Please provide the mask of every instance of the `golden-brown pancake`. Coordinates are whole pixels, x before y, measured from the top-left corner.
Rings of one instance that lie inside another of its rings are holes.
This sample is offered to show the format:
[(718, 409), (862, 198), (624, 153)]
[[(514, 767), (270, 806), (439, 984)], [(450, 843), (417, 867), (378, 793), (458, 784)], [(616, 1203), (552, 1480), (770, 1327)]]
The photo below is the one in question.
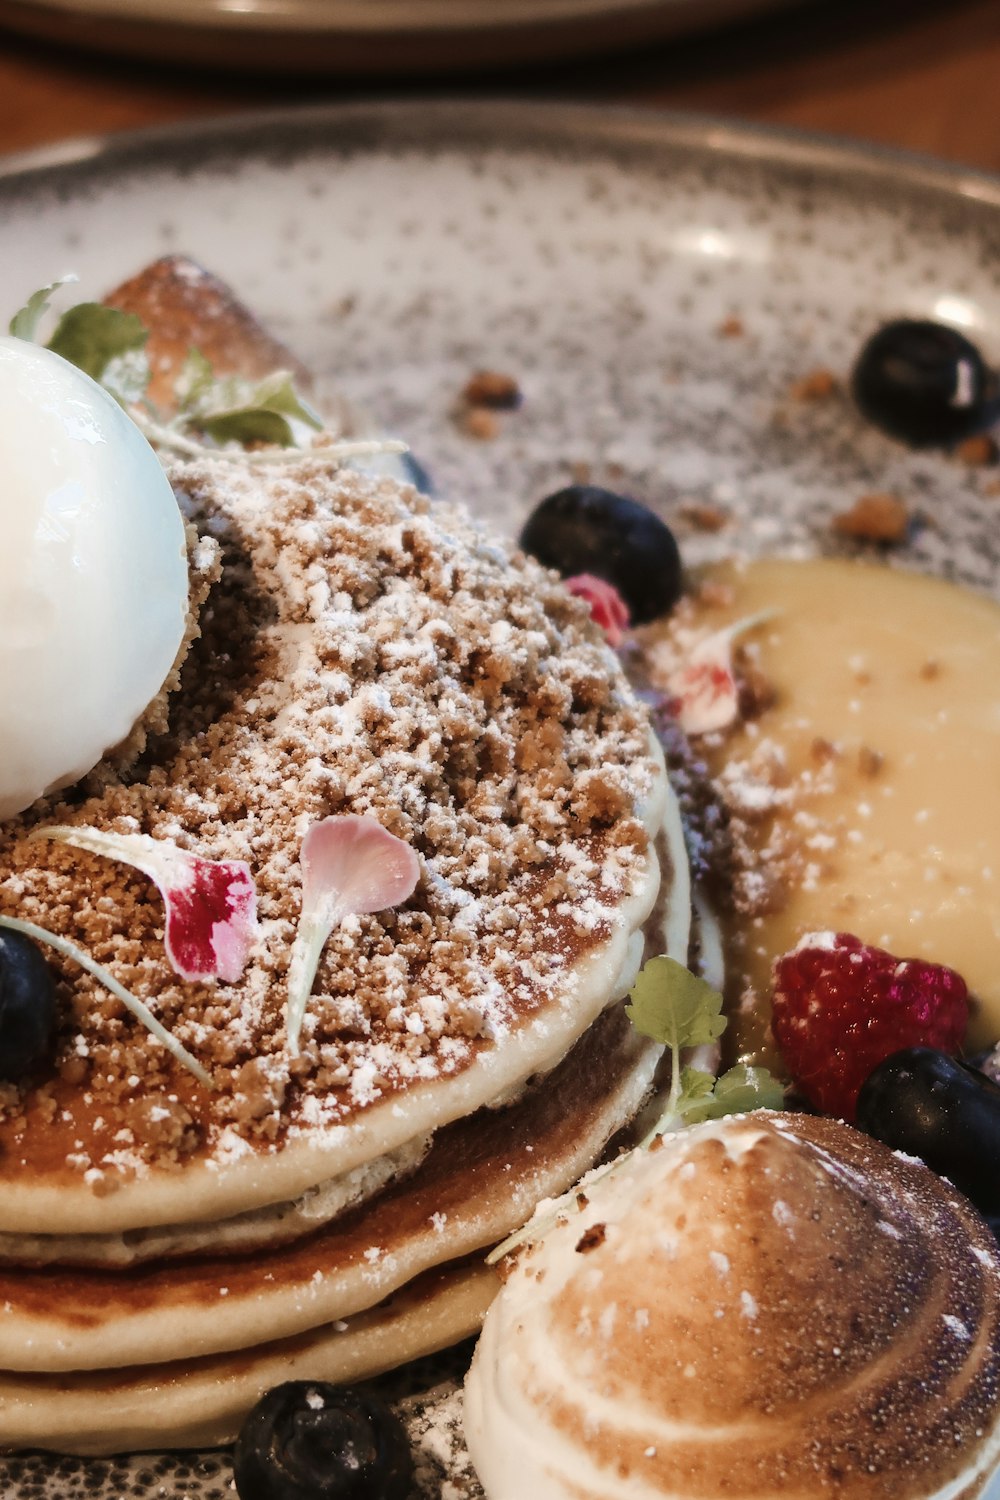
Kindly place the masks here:
[(456, 1343), (477, 1330), (499, 1284), (495, 1272), (478, 1257), (428, 1272), (371, 1311), (239, 1354), (171, 1364), (62, 1375), (0, 1375), (0, 1444), (79, 1454), (104, 1454), (155, 1449), (213, 1447), (233, 1440), (248, 1410), (264, 1392), (289, 1379), (327, 1380), (339, 1384), (351, 1384)]
[(426, 1269), (496, 1243), (524, 1221), (538, 1200), (567, 1189), (634, 1114), (651, 1085), (660, 1049), (634, 1032), (620, 1005), (603, 1014), (559, 1066), (506, 1109), (486, 1109), (441, 1129), (421, 1167), (329, 1225), (282, 1246), (240, 1256), (227, 1251), (115, 1270), (75, 1268), (71, 1261), (43, 1268), (0, 1268), (0, 1369), (73, 1370), (174, 1360), (245, 1347), (341, 1319), (372, 1306)]

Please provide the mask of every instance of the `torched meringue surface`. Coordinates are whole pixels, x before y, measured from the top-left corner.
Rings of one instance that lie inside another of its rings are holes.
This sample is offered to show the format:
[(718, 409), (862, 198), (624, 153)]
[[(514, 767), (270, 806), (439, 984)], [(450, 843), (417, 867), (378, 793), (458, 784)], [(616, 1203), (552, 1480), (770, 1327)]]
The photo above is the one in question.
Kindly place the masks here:
[(647, 1500), (811, 1500), (828, 1495), (860, 1500), (950, 1500), (973, 1495), (1000, 1458), (1000, 1268), (992, 1235), (963, 1198), (929, 1171), (834, 1121), (798, 1115), (762, 1113), (700, 1125), (674, 1136), (585, 1188), (582, 1213), (569, 1213), (521, 1254), (488, 1316), (466, 1387), (466, 1431), (472, 1457), (490, 1500)]

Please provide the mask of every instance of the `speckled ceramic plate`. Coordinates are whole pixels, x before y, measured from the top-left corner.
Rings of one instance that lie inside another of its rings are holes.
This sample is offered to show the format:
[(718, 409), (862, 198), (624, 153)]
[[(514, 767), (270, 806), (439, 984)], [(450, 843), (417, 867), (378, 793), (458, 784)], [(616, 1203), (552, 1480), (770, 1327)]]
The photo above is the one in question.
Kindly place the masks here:
[[(0, 175), (0, 303), (12, 310), (40, 283), (75, 269), (84, 294), (98, 294), (157, 254), (183, 248), (220, 272), (305, 359), (410, 442), (442, 493), (460, 495), (510, 533), (540, 497), (580, 475), (634, 492), (673, 521), (691, 562), (734, 551), (831, 551), (830, 518), (866, 490), (906, 497), (919, 524), (893, 560), (1000, 593), (1000, 469), (967, 466), (949, 454), (909, 451), (866, 426), (842, 392), (859, 342), (881, 320), (900, 313), (934, 316), (965, 328), (995, 362), (1000, 359), (1000, 183), (973, 174), (837, 144), (691, 120), (550, 106), (406, 103), (262, 116), (207, 127), (72, 145), (7, 163)], [(6, 1499), (131, 1496), (200, 1500), (231, 1494), (225, 1456), (106, 1463), (6, 1460), (0, 1478)], [(453, 1435), (457, 1398), (452, 1388), (407, 1407), (422, 1456), (425, 1495), (474, 1493)], [(524, 394), (520, 409), (499, 415), (492, 437), (471, 437), (463, 422), (462, 389), (479, 366), (514, 375)], [(833, 393), (811, 402), (792, 395), (797, 381), (817, 369), (834, 375)]]

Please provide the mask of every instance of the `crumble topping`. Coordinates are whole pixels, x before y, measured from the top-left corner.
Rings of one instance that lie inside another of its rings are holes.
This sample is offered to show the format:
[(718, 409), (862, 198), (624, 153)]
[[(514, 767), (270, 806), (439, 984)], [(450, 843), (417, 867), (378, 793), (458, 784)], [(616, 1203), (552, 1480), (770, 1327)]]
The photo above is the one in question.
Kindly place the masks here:
[(483, 407), (499, 410), (508, 410), (516, 408), (522, 400), (522, 392), (515, 377), (507, 373), (490, 369), (479, 369), (469, 378), (462, 393), (464, 401), (471, 407)]
[(1000, 458), (1000, 448), (992, 434), (981, 433), (968, 437), (956, 446), (955, 454), (959, 461), (971, 468), (988, 467), (996, 464)]
[(819, 367), (808, 372), (792, 384), (789, 394), (793, 400), (805, 402), (825, 400), (837, 393), (838, 387), (837, 377), (828, 369)]
[(169, 722), (169, 697), (179, 688), (183, 665), (194, 642), (200, 634), (200, 612), (213, 585), (218, 582), (221, 572), (220, 548), (211, 537), (200, 537), (192, 524), (186, 523), (185, 530), (188, 558), (189, 590), (186, 628), (171, 670), (159, 692), (147, 707), (124, 741), (109, 751), (102, 764), (120, 769), (128, 767), (141, 755), (151, 735), (164, 734)]
[(865, 494), (859, 497), (850, 508), (834, 517), (832, 523), (833, 530), (840, 535), (859, 541), (890, 545), (904, 541), (911, 522), (909, 508), (900, 497), (889, 493), (879, 492)]
[[(217, 1091), (201, 1091), (116, 1000), (66, 959), (45, 952), (58, 980), (62, 1020), (55, 1076), (32, 1090), (5, 1090), (0, 1129), (7, 1147), (46, 1115), (48, 1150), (74, 1156), (81, 1170), (142, 1171), (150, 1161), (166, 1166), (196, 1149), (265, 1149), (288, 1132), (332, 1127), (411, 1082), (453, 1073), (550, 1002), (571, 1003), (569, 964), (612, 931), (619, 906), (648, 869), (647, 834), (637, 814), (655, 777), (646, 717), (582, 605), (541, 568), (479, 531), (462, 511), (308, 458), (294, 468), (266, 471), (205, 461), (177, 467), (171, 477), (187, 518), (222, 551), (222, 579), (201, 606), (200, 627), (169, 703), (169, 727), (151, 735), (131, 767), (106, 762), (69, 793), (52, 795), (0, 829), (0, 909), (67, 937), (114, 973), (213, 1073)], [(258, 887), (261, 938), (239, 983), (210, 985), (180, 981), (163, 954), (163, 906), (153, 883), (132, 868), (75, 848), (25, 840), (30, 828), (55, 821), (168, 840), (210, 859), (246, 859)], [(368, 814), (415, 849), (423, 870), (415, 895), (398, 910), (346, 919), (326, 944), (296, 1059), (284, 1051), (287, 961), (301, 905), (299, 845), (312, 820), (343, 812)], [(135, 1131), (127, 1153), (119, 1147), (122, 1128)]]

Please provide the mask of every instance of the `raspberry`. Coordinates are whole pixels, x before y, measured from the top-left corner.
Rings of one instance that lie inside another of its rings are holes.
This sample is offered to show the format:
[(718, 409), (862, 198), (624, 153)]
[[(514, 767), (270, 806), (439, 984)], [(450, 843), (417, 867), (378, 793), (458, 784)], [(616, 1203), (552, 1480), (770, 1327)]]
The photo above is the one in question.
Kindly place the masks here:
[(822, 1112), (853, 1122), (859, 1090), (873, 1069), (888, 1056), (910, 1046), (923, 1046), (954, 1054), (962, 1044), (969, 1013), (966, 983), (953, 969), (915, 959), (902, 960), (847, 933), (822, 932), (806, 935), (795, 948), (774, 962), (772, 1030), (790, 1074), (804, 1097)]
[(629, 627), (630, 619), (628, 607), (616, 587), (605, 580), (589, 573), (580, 573), (564, 580), (565, 586), (570, 592), (582, 598), (588, 603), (593, 620), (602, 629), (609, 644), (614, 650), (620, 647), (624, 639), (624, 631)]

